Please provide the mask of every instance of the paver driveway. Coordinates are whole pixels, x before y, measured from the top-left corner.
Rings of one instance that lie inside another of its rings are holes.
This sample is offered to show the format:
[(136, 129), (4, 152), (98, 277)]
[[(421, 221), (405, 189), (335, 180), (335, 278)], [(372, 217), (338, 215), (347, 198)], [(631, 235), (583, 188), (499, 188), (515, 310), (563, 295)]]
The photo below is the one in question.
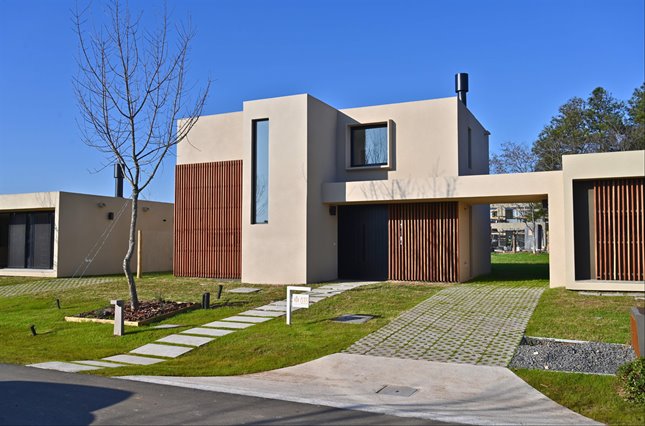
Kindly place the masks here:
[(89, 278), (70, 278), (48, 279), (30, 282), (22, 284), (10, 285), (0, 287), (0, 297), (7, 297), (18, 296), (28, 294), (32, 294), (77, 288), (94, 285), (102, 284), (114, 281), (116, 278), (109, 277), (103, 278), (91, 277)]
[(500, 366), (507, 366), (520, 342), (527, 323), (538, 301), (543, 289), (539, 288), (505, 287), (461, 284), (443, 290), (401, 315), (384, 327), (358, 341), (344, 351), (345, 353), (437, 361)]

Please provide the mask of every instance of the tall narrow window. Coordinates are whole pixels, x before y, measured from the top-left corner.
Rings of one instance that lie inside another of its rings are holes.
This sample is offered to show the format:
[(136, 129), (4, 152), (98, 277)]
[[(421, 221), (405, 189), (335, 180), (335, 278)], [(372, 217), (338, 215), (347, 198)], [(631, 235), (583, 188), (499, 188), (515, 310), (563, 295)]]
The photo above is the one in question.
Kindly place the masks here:
[(251, 223), (256, 224), (268, 223), (268, 219), (269, 165), (269, 119), (255, 120), (252, 123), (252, 212)]
[(468, 168), (472, 170), (472, 132), (471, 128), (468, 128), (467, 136), (468, 138), (467, 142)]

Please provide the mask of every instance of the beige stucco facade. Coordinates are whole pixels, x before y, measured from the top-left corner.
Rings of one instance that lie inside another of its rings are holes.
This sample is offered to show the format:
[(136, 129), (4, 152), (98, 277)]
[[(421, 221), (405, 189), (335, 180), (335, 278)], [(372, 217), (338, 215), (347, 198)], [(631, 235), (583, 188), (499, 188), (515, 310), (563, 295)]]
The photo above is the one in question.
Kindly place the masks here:
[[(63, 192), (43, 192), (37, 193), (0, 195), (0, 213), (15, 212), (54, 211), (53, 258), (53, 269), (0, 269), (0, 275), (59, 277), (116, 274), (122, 273), (122, 261), (127, 249), (131, 201), (129, 199)], [(172, 271), (172, 250), (173, 204), (139, 200), (138, 228), (142, 234), (142, 272), (163, 271)], [(136, 254), (132, 262), (133, 270), (136, 270)], [(109, 213), (113, 214), (113, 220), (108, 219)]]
[[(338, 218), (329, 213), (329, 206), (343, 203), (330, 203), (325, 200), (326, 185), (341, 182), (363, 183), (362, 188), (371, 190), (373, 185), (390, 185), (405, 179), (450, 180), (459, 175), (488, 173), (488, 132), (456, 97), (340, 110), (304, 93), (299, 95), (245, 102), (241, 112), (202, 117), (185, 141), (178, 146), (177, 165), (238, 160), (243, 160), (242, 223), (242, 281), (254, 283), (299, 283), (331, 280), (338, 278)], [(269, 119), (269, 145), (268, 224), (251, 224), (252, 121)], [(387, 123), (389, 133), (388, 162), (385, 166), (353, 168), (348, 167), (349, 127), (354, 124)], [(469, 268), (463, 280), (490, 270), (490, 258), (479, 254), (488, 250), (488, 207), (464, 205), (464, 212), (477, 227), (473, 240), (462, 246), (464, 251), (474, 251), (478, 264)], [(471, 133), (470, 162), (468, 158), (468, 128)], [(364, 202), (374, 202), (366, 192)], [(466, 222), (466, 232), (470, 234), (470, 222)]]
[[(643, 176), (645, 155), (642, 151), (564, 157), (562, 171), (501, 175), (489, 175), (489, 133), (456, 97), (339, 110), (311, 96), (304, 94), (245, 102), (241, 112), (202, 117), (185, 142), (178, 146), (177, 165), (242, 160), (242, 281), (254, 283), (299, 283), (331, 280), (338, 278), (338, 218), (329, 209), (344, 205), (356, 205), (453, 201), (458, 203), (459, 219), (459, 280), (465, 281), (490, 271), (490, 240), (489, 203), (548, 201), (550, 266), (550, 282), (553, 287), (635, 290), (639, 283), (576, 282), (573, 267), (572, 182), (576, 180)], [(251, 224), (252, 122), (269, 119), (269, 145), (268, 224)], [(376, 123), (387, 126), (387, 163), (368, 167), (350, 168), (350, 129), (354, 126)]]

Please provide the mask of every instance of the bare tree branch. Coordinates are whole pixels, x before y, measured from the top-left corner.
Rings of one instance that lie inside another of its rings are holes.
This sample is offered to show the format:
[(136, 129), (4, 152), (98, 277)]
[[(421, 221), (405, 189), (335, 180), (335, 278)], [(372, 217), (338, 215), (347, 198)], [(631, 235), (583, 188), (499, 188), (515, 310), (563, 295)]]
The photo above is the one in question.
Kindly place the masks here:
[[(139, 304), (135, 281), (130, 268), (130, 260), (134, 252), (138, 198), (154, 178), (167, 154), (186, 137), (201, 115), (210, 87), (209, 80), (204, 90), (193, 97), (186, 88), (187, 60), (189, 49), (194, 33), (183, 28), (170, 35), (168, 16), (165, 9), (158, 29), (151, 31), (142, 29), (142, 14), (132, 15), (127, 4), (123, 5), (117, 0), (113, 0), (108, 9), (108, 21), (97, 30), (85, 32), (87, 8), (83, 10), (76, 9), (73, 15), (74, 29), (79, 40), (77, 60), (78, 73), (72, 80), (81, 118), (78, 122), (83, 143), (106, 155), (107, 165), (120, 164), (131, 187), (132, 206), (128, 248), (123, 261), (123, 269), (129, 283), (132, 308), (137, 309)], [(178, 118), (183, 118), (175, 128)], [(172, 38), (174, 47), (169, 46)]]

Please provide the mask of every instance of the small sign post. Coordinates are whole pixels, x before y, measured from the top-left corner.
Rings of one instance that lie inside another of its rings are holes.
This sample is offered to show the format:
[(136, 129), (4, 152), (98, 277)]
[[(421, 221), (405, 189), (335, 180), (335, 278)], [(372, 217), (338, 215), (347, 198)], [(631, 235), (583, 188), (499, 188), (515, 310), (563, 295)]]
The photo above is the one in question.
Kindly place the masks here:
[(292, 296), (292, 291), (302, 291), (307, 292), (311, 291), (311, 287), (295, 286), (287, 286), (286, 315), (286, 324), (289, 325), (291, 324), (291, 311), (292, 307), (309, 308), (309, 294), (293, 294)]
[(112, 300), (111, 303), (114, 307), (114, 336), (124, 336), (124, 317), (123, 313), (124, 301), (122, 300)]

